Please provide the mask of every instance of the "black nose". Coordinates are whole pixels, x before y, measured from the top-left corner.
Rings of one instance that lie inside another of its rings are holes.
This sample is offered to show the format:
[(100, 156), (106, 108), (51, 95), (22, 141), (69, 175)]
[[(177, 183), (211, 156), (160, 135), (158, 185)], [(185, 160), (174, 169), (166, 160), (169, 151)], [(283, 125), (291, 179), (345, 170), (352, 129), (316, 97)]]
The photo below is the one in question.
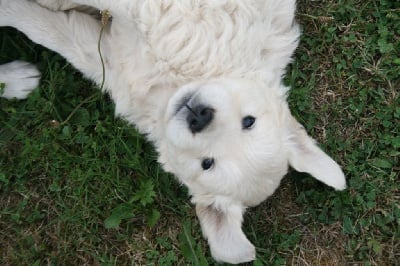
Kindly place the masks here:
[(193, 107), (189, 107), (187, 104), (186, 106), (189, 110), (186, 120), (192, 133), (198, 133), (200, 132), (210, 124), (212, 120), (214, 115), (214, 111), (212, 108), (202, 105), (198, 105)]

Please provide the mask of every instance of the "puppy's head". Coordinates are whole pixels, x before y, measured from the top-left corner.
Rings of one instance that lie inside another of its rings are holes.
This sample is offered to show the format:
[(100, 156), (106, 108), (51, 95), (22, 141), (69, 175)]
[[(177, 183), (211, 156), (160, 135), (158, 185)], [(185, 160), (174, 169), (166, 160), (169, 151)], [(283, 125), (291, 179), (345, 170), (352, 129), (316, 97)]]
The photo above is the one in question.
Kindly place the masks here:
[(166, 170), (172, 172), (186, 185), (197, 200), (209, 198), (213, 203), (215, 197), (223, 197), (246, 206), (256, 205), (272, 194), (287, 171), (289, 164), (299, 171), (310, 173), (316, 178), (337, 189), (345, 188), (344, 176), (338, 165), (315, 145), (313, 141), (291, 115), (287, 106), (284, 87), (268, 88), (258, 83), (241, 80), (217, 80), (213, 81), (192, 83), (184, 86), (170, 99), (165, 117), (165, 137), (159, 144), (160, 160)]

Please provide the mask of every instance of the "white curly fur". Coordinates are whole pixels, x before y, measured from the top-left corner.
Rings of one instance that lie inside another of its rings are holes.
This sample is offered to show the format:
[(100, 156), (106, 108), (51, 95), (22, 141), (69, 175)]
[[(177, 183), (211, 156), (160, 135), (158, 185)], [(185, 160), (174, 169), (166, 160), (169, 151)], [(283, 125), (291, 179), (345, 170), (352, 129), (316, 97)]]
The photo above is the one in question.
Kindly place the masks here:
[[(233, 263), (249, 261), (255, 259), (255, 249), (241, 230), (243, 212), (247, 207), (257, 205), (273, 193), (291, 164), (297, 170), (310, 173), (317, 179), (339, 190), (346, 187), (345, 178), (339, 166), (314, 143), (301, 126), (291, 115), (286, 102), (287, 88), (280, 81), (297, 45), (300, 32), (294, 20), (295, 0), (255, 0), (251, 1), (233, 0), (210, 1), (206, 0), (118, 0), (59, 0), (55, 1), (39, 0), (40, 4), (53, 10), (66, 9), (80, 5), (90, 6), (100, 10), (108, 10), (113, 17), (101, 41), (102, 53), (105, 58), (105, 89), (112, 97), (116, 105), (116, 113), (133, 124), (154, 143), (159, 153), (159, 160), (167, 171), (174, 173), (181, 182), (188, 186), (205, 236), (210, 244), (211, 252), (216, 260)], [(34, 41), (60, 53), (89, 78), (98, 83), (102, 80), (102, 67), (97, 51), (97, 45), (101, 23), (93, 17), (81, 12), (53, 12), (27, 0), (0, 0), (0, 26), (12, 26), (22, 31)], [(210, 106), (214, 113), (213, 119), (203, 131), (194, 133), (188, 127), (189, 108), (178, 107), (199, 104)], [(4, 74), (0, 78), (6, 81), (6, 97), (24, 97), (27, 91), (22, 80), (17, 81)], [(255, 118), (255, 124), (249, 129), (242, 129), (242, 119), (249, 115)], [(202, 170), (203, 158), (214, 158), (214, 163), (209, 170)], [(18, 77), (33, 77), (26, 72)], [(20, 90), (15, 89), (15, 84), (20, 85)]]

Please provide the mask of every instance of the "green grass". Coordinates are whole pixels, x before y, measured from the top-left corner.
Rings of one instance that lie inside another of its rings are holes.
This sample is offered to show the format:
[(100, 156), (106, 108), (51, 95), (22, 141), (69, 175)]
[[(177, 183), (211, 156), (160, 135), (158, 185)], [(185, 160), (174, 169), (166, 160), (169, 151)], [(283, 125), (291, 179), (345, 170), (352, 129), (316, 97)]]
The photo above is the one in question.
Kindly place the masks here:
[[(59, 56), (31, 42), (14, 30), (2, 28), (0, 32), (0, 63), (18, 59), (36, 62), (43, 74), (39, 90), (34, 91), (27, 100), (20, 101), (0, 99), (0, 265), (80, 265), (146, 264), (153, 265), (214, 264), (204, 240), (185, 188), (179, 185), (173, 177), (163, 172), (156, 161), (156, 154), (151, 145), (131, 127), (113, 115), (114, 107), (108, 96), (102, 94)], [(306, 175), (291, 172), (273, 197), (246, 214), (244, 230), (257, 249), (257, 261), (252, 265), (400, 265), (400, 184), (399, 180), (400, 130), (400, 3), (396, 1), (335, 1), (329, 0), (317, 1), (305, 0), (299, 2), (298, 18), (303, 28), (303, 35), (293, 63), (289, 68), (286, 80), (292, 87), (289, 100), (293, 114), (304, 124), (310, 134), (318, 140), (326, 151), (342, 165), (348, 179), (349, 188), (343, 192), (336, 192)]]

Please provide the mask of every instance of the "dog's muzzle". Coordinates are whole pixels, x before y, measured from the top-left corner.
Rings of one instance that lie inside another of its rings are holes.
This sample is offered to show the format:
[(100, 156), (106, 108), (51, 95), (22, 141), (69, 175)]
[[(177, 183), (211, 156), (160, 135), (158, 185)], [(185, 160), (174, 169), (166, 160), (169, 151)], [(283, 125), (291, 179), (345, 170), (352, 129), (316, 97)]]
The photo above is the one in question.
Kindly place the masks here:
[(212, 121), (214, 117), (215, 110), (208, 105), (204, 104), (200, 101), (197, 93), (191, 92), (181, 98), (180, 102), (178, 103), (175, 111), (175, 115), (184, 116), (181, 118), (184, 118), (190, 131), (194, 134), (199, 133), (205, 129)]
[(184, 105), (188, 109), (188, 113), (186, 117), (186, 120), (188, 124), (189, 128), (193, 134), (201, 132), (204, 129), (210, 124), (213, 119), (214, 115), (214, 111), (215, 110), (210, 107), (200, 104), (196, 105), (193, 107), (191, 107), (187, 104)]

